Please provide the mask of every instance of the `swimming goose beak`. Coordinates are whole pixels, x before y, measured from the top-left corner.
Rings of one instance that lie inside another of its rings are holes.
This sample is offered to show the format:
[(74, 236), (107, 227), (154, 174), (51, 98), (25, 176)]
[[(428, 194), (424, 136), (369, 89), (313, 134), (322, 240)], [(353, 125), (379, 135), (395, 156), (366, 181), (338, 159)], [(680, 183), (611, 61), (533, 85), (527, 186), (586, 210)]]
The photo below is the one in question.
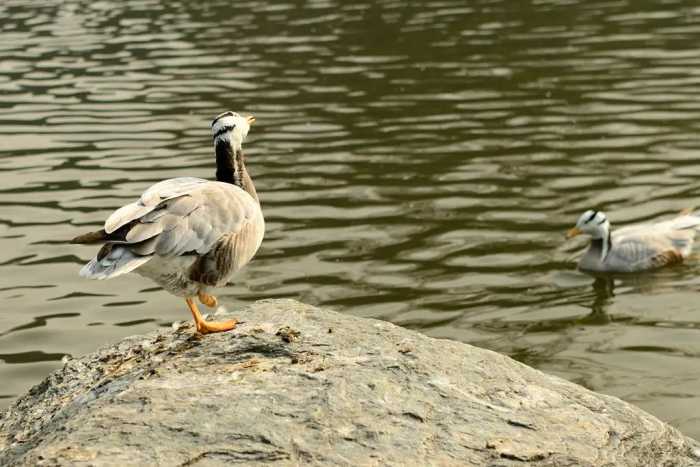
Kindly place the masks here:
[(256, 118), (252, 116), (248, 116), (247, 118), (246, 116), (246, 120), (249, 125), (252, 125), (256, 120)]
[(566, 239), (570, 239), (579, 235), (583, 233), (583, 231), (577, 227), (575, 227), (570, 229), (569, 229), (566, 234)]

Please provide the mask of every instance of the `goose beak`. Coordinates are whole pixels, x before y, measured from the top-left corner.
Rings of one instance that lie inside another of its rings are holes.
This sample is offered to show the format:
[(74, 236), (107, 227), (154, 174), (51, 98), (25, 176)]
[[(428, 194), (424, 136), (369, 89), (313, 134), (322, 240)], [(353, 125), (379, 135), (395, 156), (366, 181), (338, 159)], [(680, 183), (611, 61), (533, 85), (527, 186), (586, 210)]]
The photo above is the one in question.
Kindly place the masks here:
[(256, 120), (257, 119), (253, 116), (250, 116), (246, 117), (246, 120), (249, 125), (252, 125)]
[(570, 229), (569, 229), (566, 234), (566, 239), (570, 239), (579, 235), (583, 233), (583, 231), (577, 227), (575, 227)]

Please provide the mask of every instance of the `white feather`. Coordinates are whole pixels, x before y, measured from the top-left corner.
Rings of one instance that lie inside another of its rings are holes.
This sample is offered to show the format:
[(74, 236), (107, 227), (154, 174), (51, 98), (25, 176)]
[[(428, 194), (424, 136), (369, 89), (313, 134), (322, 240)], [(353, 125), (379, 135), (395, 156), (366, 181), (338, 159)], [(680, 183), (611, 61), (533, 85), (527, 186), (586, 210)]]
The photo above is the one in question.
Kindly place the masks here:
[[(212, 134), (214, 137), (215, 144), (219, 141), (229, 141), (234, 150), (239, 150), (249, 131), (250, 126), (247, 120), (234, 112), (227, 112), (218, 116), (212, 123)], [(221, 131), (228, 128), (230, 131)]]

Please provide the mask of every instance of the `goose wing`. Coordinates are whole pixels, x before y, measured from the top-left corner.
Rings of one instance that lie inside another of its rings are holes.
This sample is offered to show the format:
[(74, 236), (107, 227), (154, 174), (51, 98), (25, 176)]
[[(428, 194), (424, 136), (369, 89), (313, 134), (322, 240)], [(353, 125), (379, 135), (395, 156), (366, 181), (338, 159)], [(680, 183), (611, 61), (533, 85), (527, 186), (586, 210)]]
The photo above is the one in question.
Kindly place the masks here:
[(101, 278), (111, 277), (128, 272), (143, 264), (152, 256), (173, 257), (185, 255), (195, 255), (206, 259), (198, 262), (198, 275), (210, 281), (220, 280), (249, 261), (260, 246), (264, 230), (264, 221), (259, 204), (247, 193), (235, 185), (192, 178), (166, 180), (150, 187), (138, 201), (117, 210), (107, 219), (101, 240), (106, 243), (95, 258), (82, 269), (81, 274), (88, 277)]
[(683, 261), (683, 256), (680, 251), (673, 247), (669, 241), (651, 236), (639, 236), (641, 237), (626, 238), (621, 241), (617, 241), (613, 240), (613, 247), (606, 259), (607, 269), (631, 272), (654, 268)]
[[(138, 223), (128, 231), (134, 242), (141, 242), (148, 238), (158, 237), (142, 254), (154, 254), (165, 257), (178, 256), (185, 254), (196, 254), (202, 256), (211, 252), (223, 236), (242, 236), (251, 228), (251, 224), (256, 224), (264, 230), (264, 222), (259, 205), (248, 193), (234, 185), (218, 182), (208, 182), (191, 190), (186, 194), (163, 202), (155, 209), (140, 218)], [(256, 238), (250, 246), (257, 250), (263, 237)], [(249, 260), (252, 254), (244, 256)]]
[(683, 217), (653, 225), (635, 226), (621, 229), (613, 234), (613, 246), (606, 262), (611, 266), (624, 270), (635, 271), (659, 267), (682, 262), (691, 252), (699, 219), (692, 216), (683, 216)]
[(209, 181), (204, 179), (192, 177), (181, 177), (162, 181), (155, 184), (148, 188), (140, 197), (138, 201), (126, 205), (118, 209), (107, 218), (104, 225), (104, 229), (107, 234), (111, 233), (130, 222), (137, 219), (155, 209), (164, 201), (174, 198), (189, 194), (190, 191), (204, 184), (209, 183)]

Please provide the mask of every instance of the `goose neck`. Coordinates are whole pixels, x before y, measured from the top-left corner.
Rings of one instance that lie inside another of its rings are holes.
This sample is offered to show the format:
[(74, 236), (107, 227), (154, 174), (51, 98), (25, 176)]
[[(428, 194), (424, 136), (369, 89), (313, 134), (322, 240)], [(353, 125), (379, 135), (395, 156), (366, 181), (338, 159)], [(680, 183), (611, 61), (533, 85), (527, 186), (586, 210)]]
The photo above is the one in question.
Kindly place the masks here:
[(231, 145), (230, 141), (224, 140), (217, 140), (215, 148), (217, 169), (216, 174), (217, 181), (233, 184), (243, 189), (247, 192), (258, 202), (258, 198), (253, 181), (248, 172), (245, 165), (245, 157), (241, 147), (235, 148)]

